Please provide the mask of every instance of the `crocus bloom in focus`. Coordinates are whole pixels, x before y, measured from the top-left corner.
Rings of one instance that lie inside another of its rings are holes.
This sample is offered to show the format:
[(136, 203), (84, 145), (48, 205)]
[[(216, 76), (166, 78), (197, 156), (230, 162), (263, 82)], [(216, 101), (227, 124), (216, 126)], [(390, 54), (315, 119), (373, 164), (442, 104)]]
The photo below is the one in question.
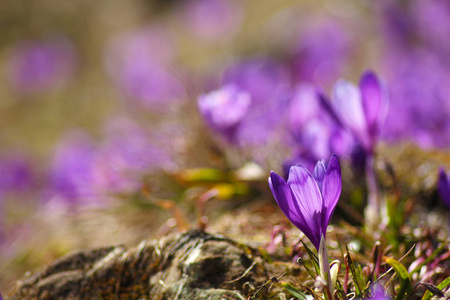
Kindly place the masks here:
[(200, 96), (198, 102), (199, 109), (202, 115), (208, 124), (210, 126), (216, 131), (222, 134), (231, 142), (235, 140), (236, 131), (239, 124), (247, 113), (251, 100), (250, 94), (245, 91), (241, 90), (235, 86), (230, 84), (223, 87), (219, 90)]
[(439, 172), (438, 187), (438, 191), (441, 198), (446, 206), (450, 209), (450, 182), (448, 176), (443, 168), (440, 168)]
[(324, 160), (318, 161), (312, 175), (305, 167), (298, 165), (290, 167), (289, 177), (287, 182), (277, 174), (272, 171), (269, 178), (269, 185), (278, 204), (287, 218), (307, 236), (314, 245), (318, 251), (321, 243), (321, 238), (326, 238), (326, 230), (337, 203), (340, 196), (342, 184), (341, 179), (341, 174), (339, 162), (336, 156), (332, 154), (328, 164)]
[(387, 112), (388, 99), (387, 92), (384, 86), (375, 74), (369, 71), (363, 74), (360, 81), (359, 87), (352, 83), (344, 80), (340, 80), (335, 84), (332, 100), (333, 107), (341, 121), (355, 136), (359, 141), (367, 152), (372, 153), (379, 134), (380, 126), (384, 120)]

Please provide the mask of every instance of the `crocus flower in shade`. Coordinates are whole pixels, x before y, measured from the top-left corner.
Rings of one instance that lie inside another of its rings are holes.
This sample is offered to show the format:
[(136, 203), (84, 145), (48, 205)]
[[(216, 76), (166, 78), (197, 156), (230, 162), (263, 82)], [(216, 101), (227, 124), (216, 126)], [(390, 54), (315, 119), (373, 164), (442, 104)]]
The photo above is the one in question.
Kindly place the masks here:
[(39, 40), (29, 40), (20, 42), (14, 47), (11, 59), (9, 63), (9, 79), (15, 90), (21, 93), (28, 94), (42, 91), (57, 86), (69, 78), (75, 70), (77, 57), (75, 49), (71, 42), (65, 38), (60, 37), (58, 38), (51, 38)]
[(247, 112), (251, 102), (251, 98), (249, 93), (238, 88), (234, 85), (224, 85), (221, 89), (199, 96), (198, 105), (200, 112), (210, 127), (214, 130), (222, 134), (231, 142), (235, 140), (236, 136), (236, 131), (240, 122), (241, 122)]
[(439, 171), (438, 187), (438, 191), (441, 198), (446, 206), (450, 209), (450, 182), (447, 174), (443, 168), (441, 167)]
[(321, 242), (321, 237), (326, 238), (326, 230), (337, 203), (340, 196), (342, 186), (340, 165), (336, 156), (332, 154), (328, 164), (324, 160), (318, 161), (312, 175), (305, 167), (298, 165), (290, 167), (289, 177), (287, 182), (277, 174), (272, 171), (269, 178), (269, 185), (276, 200), (283, 212), (292, 223), (304, 233), (318, 250)]
[(352, 83), (344, 80), (340, 80), (336, 83), (331, 101), (334, 109), (341, 121), (356, 137), (367, 152), (372, 153), (379, 134), (380, 127), (385, 118), (387, 112), (388, 100), (387, 92), (383, 84), (373, 72), (368, 71), (362, 75), (360, 82), (359, 87)]

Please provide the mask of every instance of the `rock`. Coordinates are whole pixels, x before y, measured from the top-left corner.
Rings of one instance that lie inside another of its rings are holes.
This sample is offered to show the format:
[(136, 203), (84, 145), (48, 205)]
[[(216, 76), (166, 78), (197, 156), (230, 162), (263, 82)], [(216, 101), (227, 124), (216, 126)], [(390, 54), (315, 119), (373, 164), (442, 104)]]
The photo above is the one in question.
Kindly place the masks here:
[(44, 269), (17, 282), (9, 299), (162, 299), (265, 299), (269, 292), (279, 292), (279, 287), (272, 287), (271, 277), (298, 272), (295, 266), (271, 266), (262, 259), (258, 251), (219, 235), (213, 235), (198, 231), (191, 231), (186, 233), (171, 235), (159, 240), (141, 242), (138, 246), (128, 249), (122, 246), (110, 247), (80, 251), (67, 255), (45, 267)]

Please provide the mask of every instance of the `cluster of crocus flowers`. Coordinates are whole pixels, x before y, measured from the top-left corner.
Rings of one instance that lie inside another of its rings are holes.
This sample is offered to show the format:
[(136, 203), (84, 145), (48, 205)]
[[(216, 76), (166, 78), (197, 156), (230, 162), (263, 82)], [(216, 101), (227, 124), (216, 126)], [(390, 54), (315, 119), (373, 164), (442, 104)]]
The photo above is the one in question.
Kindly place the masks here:
[(300, 165), (291, 166), (289, 173), (289, 177), (287, 181), (272, 171), (269, 178), (269, 185), (276, 200), (281, 209), (288, 219), (307, 236), (315, 247), (319, 254), (321, 276), (326, 282), (327, 287), (326, 294), (331, 296), (333, 291), (336, 277), (336, 272), (332, 272), (334, 276), (331, 275), (325, 241), (327, 228), (340, 196), (342, 187), (341, 172), (339, 162), (336, 156), (332, 154), (328, 164), (324, 160), (318, 161), (312, 174), (304, 167)]

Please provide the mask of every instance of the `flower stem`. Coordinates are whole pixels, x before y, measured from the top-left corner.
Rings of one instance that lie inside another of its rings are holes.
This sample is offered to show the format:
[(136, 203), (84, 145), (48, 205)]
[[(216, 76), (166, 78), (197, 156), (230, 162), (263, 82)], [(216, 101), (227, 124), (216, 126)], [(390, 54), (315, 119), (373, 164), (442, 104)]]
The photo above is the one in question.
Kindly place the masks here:
[(365, 166), (366, 174), (366, 180), (368, 192), (368, 202), (364, 212), (365, 222), (368, 229), (373, 232), (377, 230), (381, 220), (380, 217), (380, 212), (381, 208), (378, 187), (374, 167), (374, 159), (373, 154), (368, 154), (366, 158), (366, 168)]
[(334, 287), (331, 286), (331, 282), (330, 269), (328, 256), (325, 239), (323, 235), (322, 234), (320, 243), (318, 256), (319, 260), (320, 271), (320, 275), (326, 282), (326, 289), (324, 290), (324, 294), (326, 299), (332, 300), (332, 296)]

